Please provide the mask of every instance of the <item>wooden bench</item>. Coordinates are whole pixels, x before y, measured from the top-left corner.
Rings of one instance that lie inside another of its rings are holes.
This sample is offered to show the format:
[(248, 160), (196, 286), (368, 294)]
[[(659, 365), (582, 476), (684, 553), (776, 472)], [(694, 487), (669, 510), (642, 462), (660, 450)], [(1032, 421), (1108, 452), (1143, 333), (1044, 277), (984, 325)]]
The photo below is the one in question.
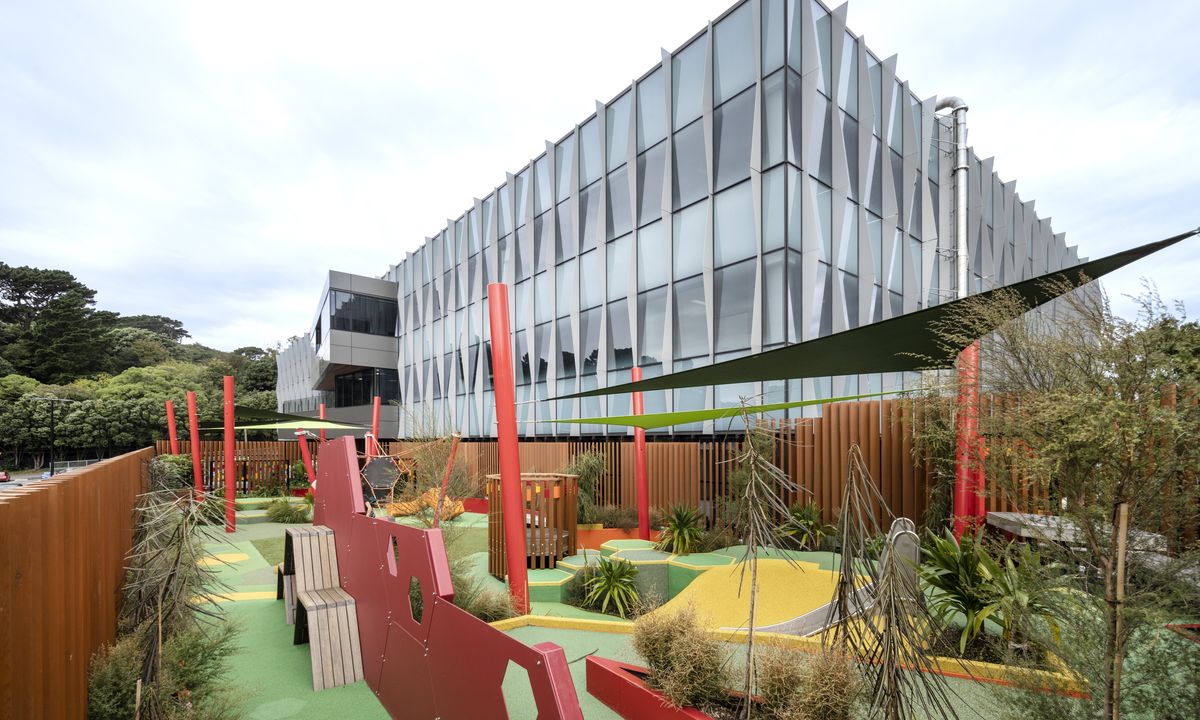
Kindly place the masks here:
[(363, 675), (355, 598), (341, 590), (333, 531), (323, 526), (288, 527), (285, 538), (284, 564), (278, 569), (277, 598), (284, 600), (286, 621), (294, 625), (294, 644), (310, 643), (314, 691), (362, 680)]

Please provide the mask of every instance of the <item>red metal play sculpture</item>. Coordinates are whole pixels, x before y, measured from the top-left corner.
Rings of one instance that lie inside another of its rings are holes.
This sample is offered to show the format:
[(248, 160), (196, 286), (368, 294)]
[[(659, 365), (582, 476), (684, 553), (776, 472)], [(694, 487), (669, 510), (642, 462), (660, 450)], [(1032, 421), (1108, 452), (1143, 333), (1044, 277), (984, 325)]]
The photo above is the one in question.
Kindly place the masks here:
[[(321, 446), (313, 523), (331, 528), (335, 534), (341, 587), (356, 599), (364, 678), (392, 717), (508, 719), (501, 686), (511, 661), (527, 671), (540, 720), (583, 720), (563, 649), (550, 642), (528, 647), (452, 604), (454, 593), (440, 530), (410, 527), (365, 515), (358, 462), (353, 439), (343, 436)], [(410, 588), (415, 582), (423, 601), (418, 613), (410, 603)]]

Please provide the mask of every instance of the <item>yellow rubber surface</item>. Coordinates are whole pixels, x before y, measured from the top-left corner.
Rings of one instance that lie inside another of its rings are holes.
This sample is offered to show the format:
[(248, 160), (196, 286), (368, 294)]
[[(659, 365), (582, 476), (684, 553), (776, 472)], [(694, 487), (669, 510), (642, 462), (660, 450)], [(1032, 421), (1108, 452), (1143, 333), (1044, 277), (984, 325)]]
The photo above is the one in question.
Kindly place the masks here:
[(248, 555), (241, 553), (221, 553), (214, 556), (200, 559), (197, 564), (204, 566), (210, 566), (224, 564), (231, 564), (241, 562), (248, 559)]
[[(782, 559), (765, 559), (758, 562), (758, 597), (756, 627), (774, 624), (795, 618), (831, 602), (838, 574), (822, 570), (814, 563), (800, 562), (795, 566)], [(701, 623), (710, 628), (731, 628), (746, 627), (749, 617), (750, 576), (748, 567), (742, 583), (742, 564), (736, 563), (729, 566), (713, 568), (702, 573), (681, 592), (654, 612), (671, 613), (689, 605), (694, 608)]]

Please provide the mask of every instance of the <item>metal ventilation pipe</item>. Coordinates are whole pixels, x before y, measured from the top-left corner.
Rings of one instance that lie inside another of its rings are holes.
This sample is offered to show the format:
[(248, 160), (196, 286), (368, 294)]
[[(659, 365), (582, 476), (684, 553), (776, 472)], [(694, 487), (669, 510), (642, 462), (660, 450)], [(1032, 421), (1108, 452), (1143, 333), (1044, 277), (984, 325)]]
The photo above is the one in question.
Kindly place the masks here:
[[(978, 432), (979, 344), (978, 340), (962, 351), (958, 359), (958, 410), (956, 418), (956, 478), (953, 503), (954, 531), (956, 537), (960, 537), (969, 530), (982, 524), (986, 517), (985, 504), (981, 496), (984, 483), (982, 471), (978, 466), (981, 448)], [(957, 96), (950, 96), (940, 100), (936, 107), (937, 112), (947, 108), (953, 111), (955, 154), (954, 177), (955, 196), (956, 284), (957, 298), (966, 298), (969, 293), (969, 266), (967, 240), (967, 192), (968, 172), (966, 134), (966, 121), (967, 103)]]
[(969, 293), (969, 264), (967, 242), (967, 143), (966, 114), (968, 107), (964, 100), (956, 96), (949, 96), (940, 100), (934, 110), (952, 109), (954, 122), (955, 164), (953, 171), (954, 175), (955, 199), (956, 285), (957, 298), (965, 298)]

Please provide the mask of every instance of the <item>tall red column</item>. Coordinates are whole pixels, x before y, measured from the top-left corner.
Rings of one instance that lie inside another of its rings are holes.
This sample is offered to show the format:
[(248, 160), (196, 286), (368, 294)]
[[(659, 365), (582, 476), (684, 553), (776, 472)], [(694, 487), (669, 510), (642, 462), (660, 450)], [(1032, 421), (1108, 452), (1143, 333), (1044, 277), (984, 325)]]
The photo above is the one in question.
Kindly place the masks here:
[(980, 342), (976, 341), (972, 346), (972, 394), (973, 408), (971, 428), (971, 441), (974, 453), (971, 470), (974, 525), (980, 527), (986, 526), (987, 504), (984, 461), (985, 457), (985, 449), (983, 439), (979, 432), (980, 397), (979, 391), (982, 374)]
[(310, 488), (315, 487), (315, 474), (312, 461), (312, 457), (307, 442), (307, 431), (298, 428), (295, 432), (300, 449), (302, 458)]
[[(638, 537), (643, 540), (650, 540), (650, 519), (645, 430), (639, 427), (634, 429), (636, 502), (638, 521)], [(644, 410), (643, 405), (643, 393), (634, 391), (632, 401), (634, 415), (642, 415)], [(631, 371), (631, 379), (635, 382), (642, 380), (642, 372), (640, 367), (634, 367)]]
[(165, 405), (167, 420), (168, 433), (170, 446), (170, 453), (173, 455), (179, 455), (179, 444), (177, 435), (173, 400), (166, 400)]
[(236, 479), (235, 456), (235, 442), (234, 381), (233, 376), (224, 376), (223, 397), (223, 409), (224, 425), (223, 432), (226, 533), (232, 533), (236, 529), (235, 506)]
[(198, 500), (203, 499), (204, 492), (201, 469), (200, 450), (196, 396), (193, 391), (188, 391), (186, 395), (189, 427), (190, 451), (193, 469), (195, 494)]
[(515, 405), (515, 392), (507, 292), (507, 286), (502, 283), (490, 283), (488, 288), (493, 378), (495, 400), (504, 533), (510, 592), (518, 613), (527, 614), (529, 609), (528, 593), (525, 512), (521, 488), (521, 478)]
[(983, 501), (979, 494), (982, 489), (982, 471), (979, 466), (980, 439), (978, 433), (979, 387), (979, 345), (976, 341), (961, 352), (957, 362), (958, 384), (958, 405), (956, 419), (956, 476), (953, 500), (954, 534), (959, 538), (979, 522)]
[(380, 447), (379, 440), (380, 409), (381, 405), (381, 398), (376, 394), (373, 398), (372, 419), (372, 440), (367, 443), (366, 453), (369, 458), (376, 456), (376, 449)]
[[(322, 421), (326, 419), (326, 403), (320, 403), (319, 408), (319, 417)], [(319, 438), (322, 443), (326, 442), (326, 430), (323, 428), (319, 430)]]

